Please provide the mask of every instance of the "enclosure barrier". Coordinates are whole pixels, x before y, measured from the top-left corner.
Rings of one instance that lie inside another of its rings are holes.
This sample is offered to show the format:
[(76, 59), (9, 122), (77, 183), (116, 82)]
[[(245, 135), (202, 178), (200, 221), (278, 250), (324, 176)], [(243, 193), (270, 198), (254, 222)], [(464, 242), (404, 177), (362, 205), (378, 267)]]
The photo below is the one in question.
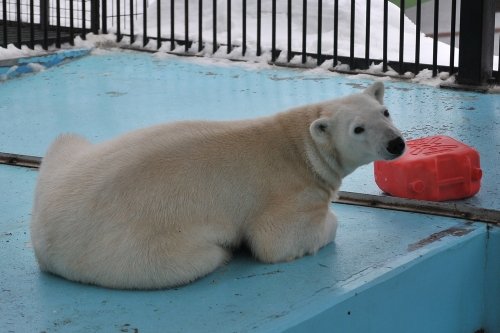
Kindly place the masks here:
[(44, 49), (48, 49), (49, 45), (54, 44), (56, 48), (60, 48), (62, 43), (68, 42), (72, 44), (76, 36), (80, 36), (84, 39), (88, 32), (99, 33), (99, 0), (89, 0), (85, 1), (71, 0), (1, 0), (0, 13), (0, 47), (6, 47), (10, 44), (14, 44), (17, 48), (24, 44), (33, 49), (36, 44), (41, 44)]
[[(368, 70), (373, 74), (409, 76), (428, 68), (434, 77), (440, 72), (457, 74), (458, 83), (481, 86), (500, 81), (498, 66), (493, 71), (494, 0), (460, 1), (460, 18), (457, 17), (457, 0), (451, 0), (450, 40), (446, 60), (438, 58), (440, 43), (433, 37), (431, 50), (422, 47), (428, 38), (422, 34), (422, 0), (416, 0), (414, 22), (407, 20), (405, 0), (400, 0), (398, 8), (387, 0), (319, 0), (313, 1), (301, 0), (183, 0), (0, 0), (0, 46), (5, 47), (9, 44), (34, 48), (35, 44), (41, 44), (45, 50), (53, 43), (58, 48), (65, 42), (73, 43), (75, 36), (83, 38), (88, 33), (115, 33), (117, 42), (128, 43), (135, 48), (160, 49), (178, 54), (199, 55), (226, 53), (228, 58), (243, 60), (249, 57), (249, 49), (257, 57), (267, 54), (272, 64), (290, 66), (326, 66), (333, 70), (353, 72)], [(430, 0), (433, 5), (433, 36), (439, 36), (440, 0)], [(457, 21), (459, 24), (459, 54), (455, 53)], [(398, 28), (389, 25), (393, 20), (396, 8), (399, 16)], [(382, 65), (379, 71), (369, 70), (373, 63)], [(374, 36), (382, 36), (381, 43), (373, 43)], [(346, 41), (338, 37), (349, 35), (347, 45), (340, 45)], [(382, 14), (373, 16), (374, 10), (380, 7)], [(410, 37), (404, 27), (414, 28)], [(388, 52), (398, 46), (397, 56)], [(282, 35), (286, 34), (286, 43), (282, 43)], [(381, 27), (375, 19), (381, 17)], [(226, 37), (221, 41), (221, 31)], [(249, 36), (256, 37), (251, 42)], [(297, 23), (302, 27), (296, 30)], [(405, 51), (410, 46), (411, 52)]]

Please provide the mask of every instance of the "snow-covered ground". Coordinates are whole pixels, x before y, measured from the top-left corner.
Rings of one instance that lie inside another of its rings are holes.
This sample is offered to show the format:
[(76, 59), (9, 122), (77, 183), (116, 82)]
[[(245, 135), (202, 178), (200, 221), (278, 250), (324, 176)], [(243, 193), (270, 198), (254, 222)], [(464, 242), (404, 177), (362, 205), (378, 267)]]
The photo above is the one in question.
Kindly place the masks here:
[(10, 44), (5, 48), (0, 47), (0, 60), (13, 59), (17, 58), (35, 56), (42, 55), (46, 53), (46, 51), (42, 49), (42, 47), (37, 45), (34, 50), (32, 50), (26, 46), (22, 46), (22, 48), (20, 49), (16, 47), (12, 44)]

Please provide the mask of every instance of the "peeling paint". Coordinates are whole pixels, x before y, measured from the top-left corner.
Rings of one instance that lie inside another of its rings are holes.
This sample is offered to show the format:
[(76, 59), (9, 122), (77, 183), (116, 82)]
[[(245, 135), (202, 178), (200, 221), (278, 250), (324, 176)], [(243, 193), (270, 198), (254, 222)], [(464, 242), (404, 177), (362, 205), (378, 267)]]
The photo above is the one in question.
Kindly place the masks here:
[(259, 274), (254, 274), (246, 276), (237, 277), (236, 280), (245, 279), (261, 276), (272, 275), (282, 273), (285, 271), (281, 270), (278, 269), (278, 270), (267, 272)]
[(408, 252), (414, 251), (425, 246), (434, 242), (439, 241), (443, 238), (447, 236), (451, 236), (460, 237), (469, 233), (474, 229), (462, 228), (453, 227), (436, 233), (434, 233), (427, 237), (419, 241), (408, 246)]

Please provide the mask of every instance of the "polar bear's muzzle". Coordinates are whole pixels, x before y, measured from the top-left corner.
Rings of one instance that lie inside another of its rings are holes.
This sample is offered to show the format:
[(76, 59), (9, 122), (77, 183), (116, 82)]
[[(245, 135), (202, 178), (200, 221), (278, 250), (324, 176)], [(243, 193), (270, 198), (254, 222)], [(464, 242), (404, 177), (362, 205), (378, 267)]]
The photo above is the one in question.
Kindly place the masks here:
[(404, 142), (403, 138), (398, 136), (394, 139), (388, 142), (386, 149), (391, 155), (392, 158), (389, 159), (394, 159), (400, 156), (404, 153), (406, 145), (405, 144), (405, 140)]

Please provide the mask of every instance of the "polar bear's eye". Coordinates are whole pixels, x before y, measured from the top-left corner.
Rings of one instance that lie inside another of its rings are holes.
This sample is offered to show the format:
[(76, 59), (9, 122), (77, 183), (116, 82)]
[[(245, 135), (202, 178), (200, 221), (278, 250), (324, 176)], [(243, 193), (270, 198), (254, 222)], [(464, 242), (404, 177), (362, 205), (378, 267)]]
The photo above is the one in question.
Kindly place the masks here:
[(323, 124), (318, 124), (320, 125), (317, 125), (318, 130), (321, 132), (325, 132), (327, 128), (327, 125)]
[(386, 109), (383, 114), (384, 114), (385, 117), (389, 117), (390, 115), (389, 111)]
[(362, 127), (359, 126), (355, 128), (354, 131), (355, 134), (359, 134), (364, 132), (366, 130)]

